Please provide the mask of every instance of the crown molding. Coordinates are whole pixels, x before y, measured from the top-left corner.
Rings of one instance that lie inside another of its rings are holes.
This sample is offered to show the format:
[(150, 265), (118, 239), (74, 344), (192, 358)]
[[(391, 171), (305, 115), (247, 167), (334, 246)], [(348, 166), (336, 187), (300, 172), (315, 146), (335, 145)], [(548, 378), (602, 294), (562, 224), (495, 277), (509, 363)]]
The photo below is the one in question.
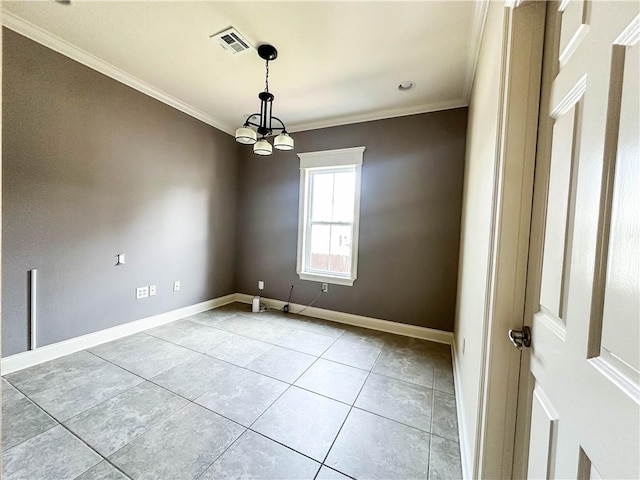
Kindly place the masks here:
[(490, 0), (474, 0), (473, 5), (471, 27), (471, 31), (467, 56), (467, 61), (465, 79), (464, 98), (469, 102), (479, 56), (482, 38), (486, 22)]
[(180, 100), (95, 56), (8, 11), (3, 8), (2, 13), (2, 25), (36, 42), (111, 78), (153, 98), (228, 134), (234, 135), (234, 129), (202, 111)]
[(432, 112), (458, 108), (468, 106), (468, 101), (462, 97), (457, 99), (396, 109), (392, 109), (348, 116), (331, 118), (312, 122), (293, 124), (287, 130), (291, 133), (345, 125), (392, 118)]
[[(206, 113), (120, 69), (9, 11), (2, 9), (2, 25), (44, 46), (155, 99), (230, 135), (235, 135), (235, 127), (226, 124)], [(479, 39), (475, 44), (472, 39), (471, 46), (477, 45), (467, 65), (465, 96), (461, 98), (440, 102), (339, 117), (333, 117), (315, 121), (291, 124), (287, 131), (291, 133), (399, 117), (458, 108), (467, 106), (479, 50)], [(473, 18), (474, 34), (477, 38), (481, 38), (489, 0), (475, 0)]]

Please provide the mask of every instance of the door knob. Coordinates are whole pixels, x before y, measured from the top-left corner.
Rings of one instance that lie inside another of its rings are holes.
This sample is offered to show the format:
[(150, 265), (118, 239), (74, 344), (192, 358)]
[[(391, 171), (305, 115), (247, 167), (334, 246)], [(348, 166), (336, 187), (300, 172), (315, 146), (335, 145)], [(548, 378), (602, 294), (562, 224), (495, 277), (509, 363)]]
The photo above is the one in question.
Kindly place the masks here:
[(531, 331), (528, 326), (524, 326), (522, 330), (509, 330), (508, 335), (511, 342), (514, 346), (520, 350), (524, 347), (530, 347), (531, 343)]

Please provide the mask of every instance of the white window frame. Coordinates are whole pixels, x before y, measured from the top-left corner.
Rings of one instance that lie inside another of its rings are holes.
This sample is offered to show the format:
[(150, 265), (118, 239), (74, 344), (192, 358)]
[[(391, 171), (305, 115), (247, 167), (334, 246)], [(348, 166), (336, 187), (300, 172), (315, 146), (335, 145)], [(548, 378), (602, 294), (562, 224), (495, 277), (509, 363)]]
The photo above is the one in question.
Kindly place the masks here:
[[(352, 286), (357, 277), (358, 250), (360, 210), (361, 172), (364, 153), (366, 146), (313, 152), (297, 154), (300, 160), (300, 183), (297, 258), (297, 273), (300, 279), (341, 285)], [(309, 175), (310, 171), (325, 170), (329, 171), (346, 166), (353, 166), (355, 170), (355, 187), (354, 210), (352, 229), (351, 262), (350, 276), (335, 275), (305, 271), (305, 263), (307, 243), (307, 235), (309, 220)]]

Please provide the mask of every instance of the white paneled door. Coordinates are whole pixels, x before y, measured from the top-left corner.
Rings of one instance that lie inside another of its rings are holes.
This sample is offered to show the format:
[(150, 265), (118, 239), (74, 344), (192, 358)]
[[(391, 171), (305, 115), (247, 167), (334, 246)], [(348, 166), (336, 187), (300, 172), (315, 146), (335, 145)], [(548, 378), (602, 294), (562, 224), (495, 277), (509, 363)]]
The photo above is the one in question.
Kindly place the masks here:
[(640, 202), (639, 115), (640, 3), (636, 1), (613, 2), (582, 0), (567, 0), (548, 4), (530, 258), (525, 322), (532, 326), (532, 343), (521, 374), (518, 438), (528, 459), (520, 465), (520, 473), (530, 478), (579, 478), (640, 479), (640, 257)]

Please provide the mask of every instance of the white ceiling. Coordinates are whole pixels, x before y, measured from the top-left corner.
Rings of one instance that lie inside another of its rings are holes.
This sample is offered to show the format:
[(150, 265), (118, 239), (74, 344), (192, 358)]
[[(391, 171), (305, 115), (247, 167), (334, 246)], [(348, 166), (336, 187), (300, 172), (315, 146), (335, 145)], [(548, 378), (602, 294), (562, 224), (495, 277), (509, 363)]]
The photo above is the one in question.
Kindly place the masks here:
[[(68, 7), (51, 1), (3, 1), (3, 23), (10, 28), (138, 89), (231, 134), (243, 122), (243, 116), (258, 111), (257, 94), (264, 89), (264, 62), (255, 51), (233, 56), (208, 37), (232, 25), (253, 44), (272, 43), (278, 50), (278, 59), (270, 63), (270, 90), (275, 96), (273, 112), (293, 131), (424, 112), (467, 105), (484, 14), (484, 1), (281, 1), (277, 2), (263, 1), (149, 1), (145, 2), (74, 0)], [(410, 79), (417, 84), (411, 91), (398, 91), (398, 83)]]

